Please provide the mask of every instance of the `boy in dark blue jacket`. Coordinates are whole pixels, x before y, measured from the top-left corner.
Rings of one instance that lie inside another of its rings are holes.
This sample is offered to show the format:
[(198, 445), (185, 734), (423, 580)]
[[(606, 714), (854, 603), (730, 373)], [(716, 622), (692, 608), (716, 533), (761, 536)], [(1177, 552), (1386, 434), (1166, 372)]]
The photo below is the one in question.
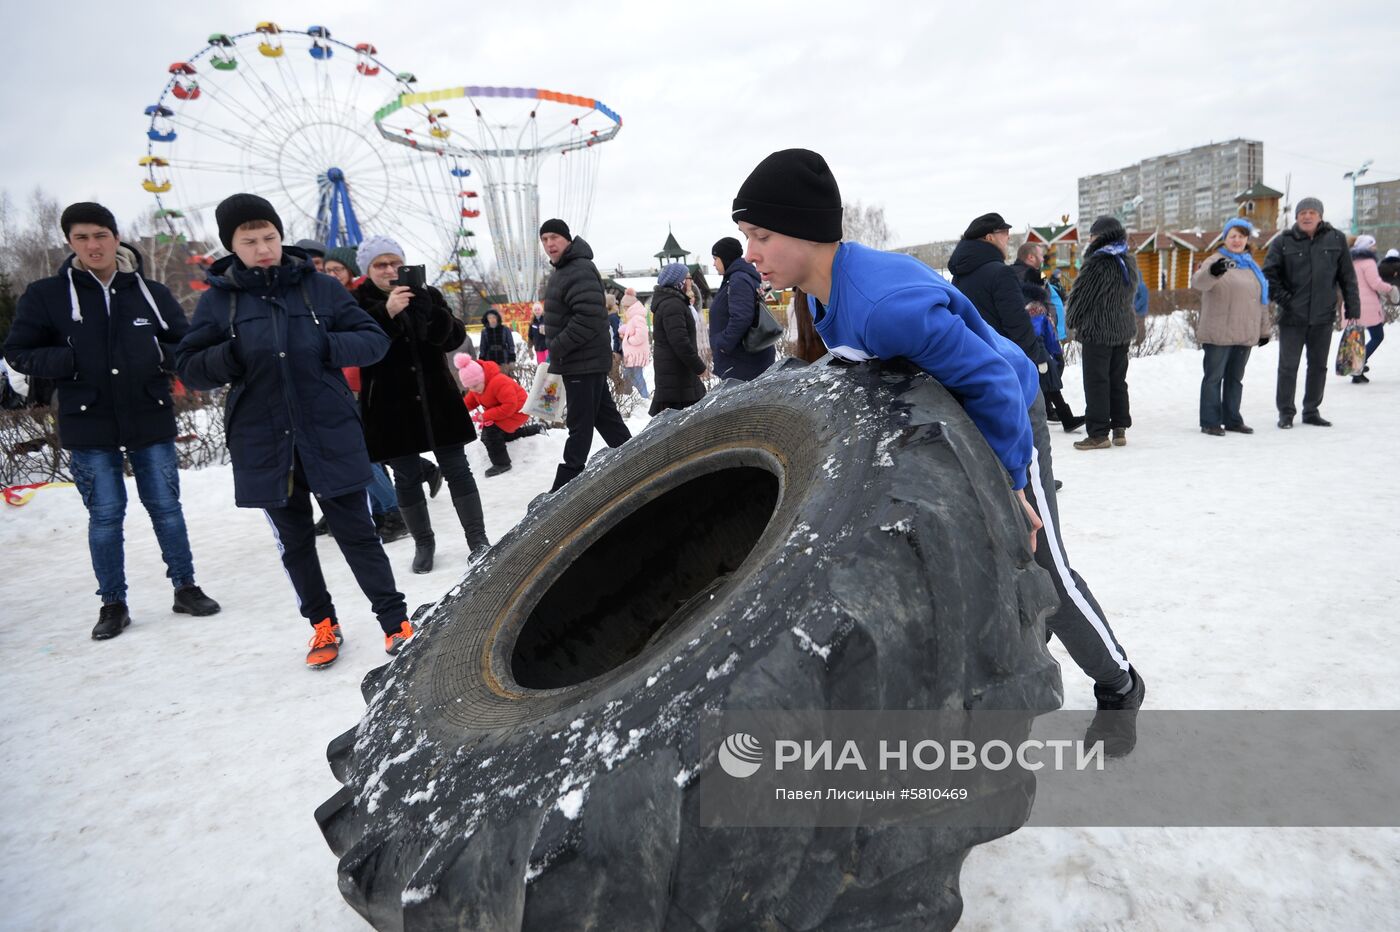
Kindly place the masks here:
[(202, 617), (221, 610), (195, 583), (192, 558), (180, 498), (175, 416), (170, 382), (176, 346), (189, 327), (184, 312), (164, 285), (144, 279), (139, 254), (119, 241), (114, 215), (99, 203), (76, 203), (66, 208), (59, 221), (72, 252), (54, 277), (33, 282), (21, 297), (3, 352), (11, 366), (22, 373), (56, 381), (58, 425), (62, 445), (70, 451), (74, 480), (89, 515), (89, 546), (102, 604), (92, 638), (100, 641), (114, 637), (130, 624), (123, 550), (123, 527), (127, 497), (122, 463), (130, 461), (139, 497), (148, 512), (175, 590), (173, 611)]
[[(932, 269), (910, 256), (876, 251), (853, 243), (842, 243), (842, 202), (836, 181), (822, 156), (809, 150), (791, 149), (770, 154), (751, 172), (734, 199), (732, 217), (749, 241), (746, 257), (775, 288), (797, 287), (807, 294), (816, 328), (832, 355), (851, 361), (904, 358), (920, 367), (954, 393), (1007, 470), (1010, 484), (1029, 518), (1036, 561), (1052, 575), (1061, 600), (1060, 609), (1049, 617), (1047, 624), (1093, 681), (1100, 712), (1134, 712), (1141, 704), (1145, 690), (1084, 581), (1070, 568), (1059, 534), (1048, 430), (1035, 367), (1023, 351), (990, 328), (970, 302)], [(1130, 752), (1136, 739), (1134, 716), (1097, 715), (1086, 740), (1105, 740), (1105, 753), (1115, 757)]]
[(302, 613), (314, 629), (306, 664), (317, 669), (333, 663), (344, 638), (317, 558), (310, 495), (315, 494), (335, 539), (385, 632), (385, 650), (395, 655), (413, 634), (403, 595), (396, 588), (392, 570), (374, 526), (367, 489), (373, 479), (358, 408), (341, 369), (375, 364), (390, 346), (387, 335), (334, 278), (317, 272), (303, 251), (282, 246), (283, 225), (269, 201), (252, 194), (238, 194), (223, 201), (215, 211), (221, 241), (233, 254), (215, 262), (208, 271), (210, 289), (201, 296), (190, 330), (178, 348), (180, 377), (192, 388), (211, 389), (231, 382), (225, 409), (225, 432), (233, 466), (236, 505), (265, 509)]
[(1062, 376), (1064, 365), (1063, 347), (1056, 333), (1056, 326), (1051, 320), (1046, 302), (1053, 291), (1049, 288), (1024, 284), (1022, 288), (1026, 298), (1026, 309), (1037, 337), (1041, 340), (1050, 359), (1046, 372), (1040, 374), (1041, 390), (1048, 408), (1053, 410), (1055, 417), (1050, 419), (1060, 423), (1067, 433), (1072, 433), (1085, 423), (1084, 417), (1074, 415), (1070, 406), (1062, 394)]

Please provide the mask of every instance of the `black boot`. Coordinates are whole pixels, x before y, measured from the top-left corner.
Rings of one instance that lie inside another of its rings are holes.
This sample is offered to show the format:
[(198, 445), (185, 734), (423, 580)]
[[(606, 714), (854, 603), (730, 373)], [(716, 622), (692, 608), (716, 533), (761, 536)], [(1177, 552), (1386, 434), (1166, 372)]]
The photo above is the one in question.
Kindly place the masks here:
[(1086, 420), (1085, 416), (1077, 416), (1072, 415), (1061, 419), (1062, 426), (1066, 433), (1073, 433), (1083, 426)]
[(509, 462), (503, 464), (493, 465), (484, 472), (485, 477), (490, 478), (502, 474), (511, 470), (513, 465)]
[(190, 614), (197, 617), (211, 616), (218, 613), (222, 609), (218, 603), (204, 594), (198, 586), (192, 584), (175, 590), (172, 612)]
[(399, 509), (395, 508), (389, 511), (383, 512), (375, 516), (376, 526), (381, 542), (386, 544), (407, 537), (409, 532)]
[(1127, 693), (1120, 694), (1113, 690), (1096, 684), (1094, 690), (1097, 703), (1097, 712), (1085, 735), (1086, 746), (1102, 740), (1106, 757), (1113, 758), (1127, 756), (1135, 746), (1137, 736), (1136, 727), (1136, 716), (1145, 696), (1145, 684), (1134, 668), (1130, 667), (1131, 687)]
[(323, 514), (313, 527), (315, 535), (320, 536), (324, 536), (330, 534), (327, 519)]
[(557, 467), (554, 481), (550, 491), (552, 492), (557, 491), (582, 472), (581, 468), (573, 467), (562, 464)]
[(454, 497), (452, 501), (464, 531), (471, 554), (490, 546), (486, 533), (480, 496), (477, 491), (460, 497)]
[(432, 529), (426, 501), (409, 506), (400, 506), (400, 513), (415, 542), (415, 553), (411, 566), (412, 573), (425, 574), (432, 571), (435, 551), (435, 537)]
[(92, 639), (97, 640), (110, 639), (120, 634), (124, 628), (130, 624), (130, 618), (126, 604), (121, 602), (103, 604), (100, 611), (99, 620), (91, 632)]

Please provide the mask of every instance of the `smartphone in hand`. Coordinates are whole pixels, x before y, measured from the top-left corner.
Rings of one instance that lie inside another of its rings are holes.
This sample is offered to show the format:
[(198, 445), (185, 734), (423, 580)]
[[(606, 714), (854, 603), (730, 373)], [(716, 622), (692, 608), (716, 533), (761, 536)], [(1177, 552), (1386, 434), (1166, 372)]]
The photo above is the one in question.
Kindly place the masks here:
[(392, 285), (396, 287), (404, 286), (419, 290), (426, 288), (426, 267), (422, 265), (407, 265), (398, 267), (397, 276)]

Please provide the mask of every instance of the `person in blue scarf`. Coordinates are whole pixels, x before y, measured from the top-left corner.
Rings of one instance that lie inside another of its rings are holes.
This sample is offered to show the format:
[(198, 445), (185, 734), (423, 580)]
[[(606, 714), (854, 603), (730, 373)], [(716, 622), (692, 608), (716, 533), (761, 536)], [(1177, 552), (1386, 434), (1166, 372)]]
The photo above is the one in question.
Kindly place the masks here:
[(1130, 345), (1137, 334), (1137, 321), (1133, 307), (1140, 277), (1134, 258), (1128, 250), (1126, 230), (1116, 218), (1105, 216), (1097, 218), (1091, 226), (1089, 248), (1067, 304), (1067, 323), (1081, 344), (1081, 367), (1085, 398), (1086, 438), (1073, 444), (1078, 450), (1095, 450), (1126, 445), (1126, 430), (1132, 426), (1126, 377)]
[(1202, 306), (1197, 326), (1197, 338), (1204, 351), (1203, 374), (1200, 393), (1200, 427), (1203, 434), (1219, 437), (1228, 432), (1247, 434), (1254, 432), (1243, 420), (1241, 412), (1244, 373), (1253, 347), (1267, 344), (1272, 330), (1268, 283), (1248, 249), (1253, 229), (1249, 221), (1238, 217), (1225, 224), (1221, 250), (1203, 261), (1191, 279), (1191, 287), (1201, 293)]

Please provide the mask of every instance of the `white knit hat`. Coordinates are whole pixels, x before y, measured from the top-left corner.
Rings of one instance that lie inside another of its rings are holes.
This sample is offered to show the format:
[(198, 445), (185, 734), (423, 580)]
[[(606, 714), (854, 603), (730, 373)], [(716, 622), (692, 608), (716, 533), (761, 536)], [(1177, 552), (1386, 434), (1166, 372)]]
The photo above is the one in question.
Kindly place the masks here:
[(397, 241), (387, 236), (370, 236), (362, 241), (358, 248), (356, 256), (357, 263), (363, 272), (368, 274), (370, 263), (377, 257), (388, 254), (406, 258), (403, 249)]

